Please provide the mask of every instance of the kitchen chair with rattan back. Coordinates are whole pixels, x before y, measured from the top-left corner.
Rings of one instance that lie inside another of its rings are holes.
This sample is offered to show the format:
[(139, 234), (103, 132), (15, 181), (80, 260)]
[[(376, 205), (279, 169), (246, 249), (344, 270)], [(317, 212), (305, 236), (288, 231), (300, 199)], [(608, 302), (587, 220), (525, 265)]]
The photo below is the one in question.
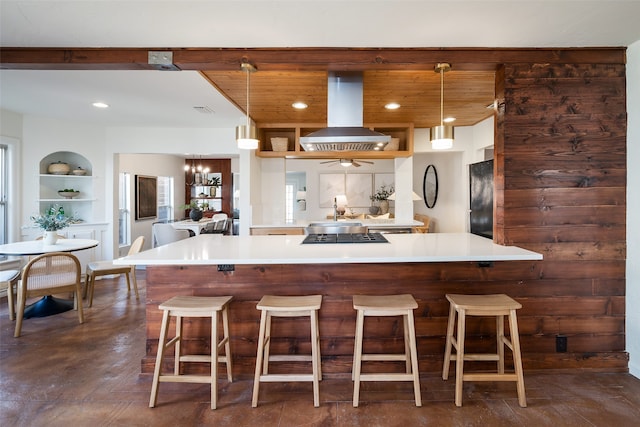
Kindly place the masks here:
[(74, 307), (78, 312), (79, 323), (84, 323), (81, 295), (81, 268), (78, 258), (72, 254), (64, 252), (52, 252), (36, 256), (29, 261), (22, 270), (21, 279), (18, 283), (17, 290), (17, 303), (16, 324), (14, 337), (20, 337), (27, 297), (46, 296), (59, 293), (68, 292), (74, 292)]

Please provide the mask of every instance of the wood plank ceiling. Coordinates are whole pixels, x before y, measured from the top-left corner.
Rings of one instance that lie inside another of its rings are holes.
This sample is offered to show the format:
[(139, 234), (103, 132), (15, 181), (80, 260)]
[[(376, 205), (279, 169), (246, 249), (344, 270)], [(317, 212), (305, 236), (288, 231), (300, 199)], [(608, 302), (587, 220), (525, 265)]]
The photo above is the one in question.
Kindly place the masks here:
[[(430, 127), (440, 124), (440, 75), (432, 70), (369, 70), (363, 72), (363, 123), (414, 123), (415, 127)], [(274, 123), (327, 123), (327, 71), (262, 71), (258, 70), (250, 75), (250, 116), (257, 124)], [(486, 106), (494, 104), (494, 71), (457, 71), (453, 69), (444, 75), (444, 116), (456, 117), (455, 126), (466, 126), (473, 125), (492, 115), (494, 111)], [(241, 110), (246, 112), (246, 73), (242, 71), (202, 71), (203, 76)], [(291, 104), (297, 100), (308, 104), (307, 110), (295, 110)], [(396, 110), (388, 110), (383, 107), (390, 102), (397, 102), (402, 106)]]

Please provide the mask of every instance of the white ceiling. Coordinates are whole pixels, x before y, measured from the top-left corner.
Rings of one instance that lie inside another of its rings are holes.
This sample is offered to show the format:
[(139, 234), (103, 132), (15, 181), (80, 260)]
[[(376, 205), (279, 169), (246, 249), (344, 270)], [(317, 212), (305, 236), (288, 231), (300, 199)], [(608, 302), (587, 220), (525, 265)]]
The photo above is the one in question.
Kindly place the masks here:
[[(621, 1), (617, 0), (582, 1), (577, 0), (535, 1), (512, 0), (492, 1), (436, 1), (426, 0), (404, 1), (376, 1), (354, 0), (326, 1), (298, 0), (291, 1), (243, 0), (158, 1), (152, 0), (119, 2), (105, 0), (51, 1), (21, 1), (1, 0), (0, 5), (0, 45), (8, 47), (134, 47), (155, 48), (180, 47), (555, 47), (627, 46), (640, 39), (640, 0)], [(98, 123), (108, 126), (231, 127), (241, 123), (244, 117), (195, 72), (125, 71), (34, 71), (0, 70), (0, 107), (21, 113)], [(100, 99), (112, 106), (109, 110), (95, 111), (88, 104)], [(206, 106), (213, 110), (213, 114), (202, 114), (193, 109), (197, 106)]]

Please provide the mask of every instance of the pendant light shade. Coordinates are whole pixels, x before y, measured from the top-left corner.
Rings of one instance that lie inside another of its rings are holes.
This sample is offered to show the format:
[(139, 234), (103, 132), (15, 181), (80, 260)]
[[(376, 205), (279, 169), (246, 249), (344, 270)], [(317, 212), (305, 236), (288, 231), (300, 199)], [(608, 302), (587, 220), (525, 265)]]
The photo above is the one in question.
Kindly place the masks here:
[(259, 141), (257, 137), (257, 131), (255, 126), (251, 125), (249, 112), (250, 102), (249, 103), (250, 95), (250, 74), (256, 71), (256, 68), (252, 65), (248, 63), (241, 63), (241, 69), (247, 73), (247, 88), (246, 92), (247, 96), (246, 111), (246, 125), (241, 125), (236, 127), (236, 138), (239, 149), (257, 149)]
[(430, 138), (433, 149), (448, 149), (453, 147), (454, 131), (453, 126), (447, 125), (444, 124), (443, 104), (444, 104), (444, 73), (450, 70), (451, 68), (450, 64), (446, 63), (438, 63), (435, 67), (434, 71), (440, 73), (440, 78), (441, 82), (440, 86), (441, 90), (440, 103), (440, 125), (432, 127), (430, 130)]

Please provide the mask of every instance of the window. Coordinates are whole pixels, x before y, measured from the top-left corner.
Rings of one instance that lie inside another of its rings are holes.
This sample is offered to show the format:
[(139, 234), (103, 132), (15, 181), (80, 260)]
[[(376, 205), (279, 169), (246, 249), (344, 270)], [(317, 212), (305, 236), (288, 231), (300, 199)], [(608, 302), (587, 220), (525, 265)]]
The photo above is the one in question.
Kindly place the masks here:
[(119, 246), (128, 246), (131, 242), (130, 224), (131, 218), (131, 210), (130, 185), (131, 181), (129, 173), (123, 172), (119, 174)]
[(4, 145), (0, 145), (0, 244), (4, 244), (7, 243), (8, 225), (8, 211), (7, 207), (8, 199), (8, 155), (7, 157), (8, 150), (8, 146), (3, 144)]
[(173, 214), (174, 210), (173, 203), (173, 177), (160, 177), (157, 178), (158, 192), (157, 204), (158, 221), (168, 221), (173, 220), (174, 216)]

